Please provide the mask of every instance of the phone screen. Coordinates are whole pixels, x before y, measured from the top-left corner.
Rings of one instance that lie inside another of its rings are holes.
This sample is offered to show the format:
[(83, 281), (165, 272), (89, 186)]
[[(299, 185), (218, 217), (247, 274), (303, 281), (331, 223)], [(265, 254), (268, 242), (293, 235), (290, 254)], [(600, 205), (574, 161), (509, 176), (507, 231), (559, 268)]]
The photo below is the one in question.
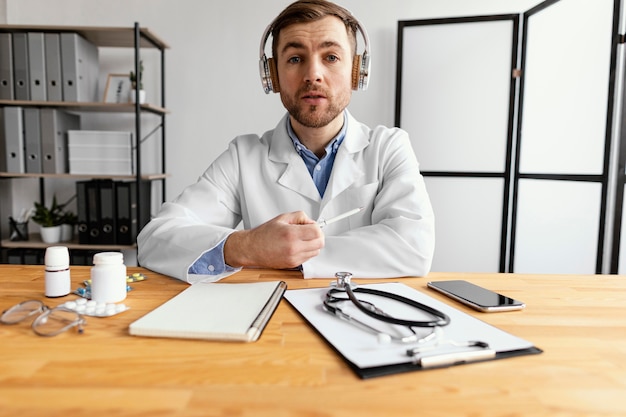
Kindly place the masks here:
[(499, 311), (519, 309), (524, 308), (524, 303), (514, 299), (497, 293), (463, 280), (453, 280), (449, 281), (445, 281), (429, 282), (427, 286), (450, 297), (481, 311)]

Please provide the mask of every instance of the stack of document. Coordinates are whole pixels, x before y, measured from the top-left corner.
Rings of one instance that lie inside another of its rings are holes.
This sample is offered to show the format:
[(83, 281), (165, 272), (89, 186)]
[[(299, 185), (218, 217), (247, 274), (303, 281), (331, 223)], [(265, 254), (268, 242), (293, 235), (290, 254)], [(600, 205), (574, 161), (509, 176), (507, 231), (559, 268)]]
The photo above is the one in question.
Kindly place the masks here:
[[(76, 181), (78, 238), (80, 244), (111, 245), (133, 245), (136, 241), (137, 234), (150, 219), (151, 181), (115, 181), (108, 179), (103, 180)], [(139, 185), (142, 204), (137, 204), (137, 189)]]
[(69, 174), (94, 175), (134, 175), (134, 155), (132, 143), (133, 136), (132, 132), (112, 131), (69, 130), (68, 135), (69, 159)]
[(0, 34), (0, 100), (64, 101), (77, 102), (97, 102), (99, 70), (99, 52), (97, 46), (76, 33), (9, 32)]
[(12, 106), (0, 107), (0, 172), (21, 173), (44, 173), (59, 174), (68, 172), (67, 137), (67, 131), (80, 128), (80, 116), (59, 109)]

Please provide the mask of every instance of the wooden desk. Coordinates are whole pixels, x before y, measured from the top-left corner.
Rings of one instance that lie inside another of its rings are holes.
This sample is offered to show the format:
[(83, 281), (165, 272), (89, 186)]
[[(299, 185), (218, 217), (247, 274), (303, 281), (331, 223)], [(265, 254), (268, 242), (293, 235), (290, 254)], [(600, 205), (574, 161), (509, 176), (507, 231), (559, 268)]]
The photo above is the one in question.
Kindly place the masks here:
[[(544, 354), (363, 380), (358, 379), (340, 357), (311, 329), (284, 299), (258, 342), (251, 344), (219, 343), (190, 340), (154, 339), (128, 336), (127, 325), (184, 289), (185, 283), (133, 267), (129, 272), (145, 271), (147, 281), (135, 284), (126, 301), (132, 309), (112, 318), (89, 318), (83, 335), (71, 332), (50, 338), (36, 336), (27, 323), (0, 326), (0, 415), (5, 416), (273, 416), (552, 416), (626, 416), (626, 277), (610, 276), (483, 275), (431, 273), (429, 280), (462, 278), (525, 301), (528, 307), (522, 312), (482, 314), (457, 306), (485, 321), (532, 342), (544, 350)], [(0, 270), (0, 310), (28, 299), (41, 299), (53, 307), (74, 296), (57, 299), (44, 298), (43, 267), (1, 265)], [(299, 273), (262, 270), (246, 270), (228, 278), (226, 282), (285, 279), (290, 288), (326, 286), (330, 280), (302, 280)], [(440, 299), (445, 299), (425, 287), (427, 278), (406, 278), (401, 281)], [(89, 276), (89, 267), (72, 267), (74, 287)]]

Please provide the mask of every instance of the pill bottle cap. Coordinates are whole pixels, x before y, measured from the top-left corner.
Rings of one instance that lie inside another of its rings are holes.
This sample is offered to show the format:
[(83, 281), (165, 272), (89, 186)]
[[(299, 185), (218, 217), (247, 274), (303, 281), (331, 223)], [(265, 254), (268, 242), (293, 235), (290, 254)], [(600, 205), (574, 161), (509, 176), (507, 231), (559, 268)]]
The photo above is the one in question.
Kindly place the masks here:
[(93, 265), (97, 265), (123, 264), (123, 254), (119, 252), (101, 252), (93, 255)]
[(69, 252), (67, 247), (63, 246), (53, 246), (47, 248), (45, 252), (44, 258), (44, 262), (47, 267), (69, 267)]

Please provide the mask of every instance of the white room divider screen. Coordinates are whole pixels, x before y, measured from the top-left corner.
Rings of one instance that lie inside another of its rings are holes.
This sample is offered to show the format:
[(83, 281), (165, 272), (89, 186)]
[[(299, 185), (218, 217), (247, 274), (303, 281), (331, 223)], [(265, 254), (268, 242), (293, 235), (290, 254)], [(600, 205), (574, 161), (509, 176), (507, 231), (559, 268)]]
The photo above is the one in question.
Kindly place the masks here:
[(409, 132), (431, 197), (436, 216), (436, 250), (433, 266), (434, 271), (471, 271), (549, 273), (602, 273), (609, 194), (614, 80), (620, 8), (621, 0), (549, 0), (522, 14), (403, 21), (399, 22), (396, 106), (396, 124)]
[(429, 191), (436, 216), (436, 252), (433, 264), (433, 270), (462, 271), (497, 271), (503, 268), (505, 259), (504, 243), (506, 238), (504, 227), (508, 218), (508, 198), (511, 181), (510, 161), (512, 149), (514, 80), (511, 76), (517, 62), (517, 49), (518, 15), (492, 16), (400, 22), (398, 54), (398, 83), (396, 107), (396, 124), (408, 131)]

